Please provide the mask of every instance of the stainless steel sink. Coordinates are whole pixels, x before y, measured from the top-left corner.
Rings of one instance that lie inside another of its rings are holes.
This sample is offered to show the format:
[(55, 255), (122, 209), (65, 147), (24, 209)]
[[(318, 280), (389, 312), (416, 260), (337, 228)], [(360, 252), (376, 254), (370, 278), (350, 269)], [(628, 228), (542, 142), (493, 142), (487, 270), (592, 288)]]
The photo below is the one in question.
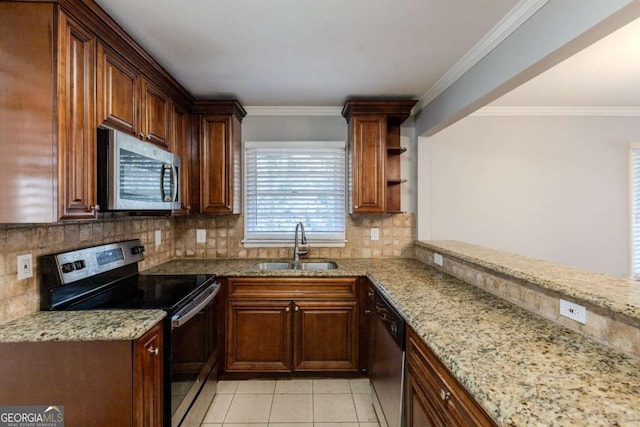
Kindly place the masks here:
[(328, 270), (337, 269), (338, 267), (337, 263), (333, 261), (303, 261), (305, 262), (297, 261), (292, 261), (290, 262), (260, 262), (252, 265), (250, 269), (257, 270)]

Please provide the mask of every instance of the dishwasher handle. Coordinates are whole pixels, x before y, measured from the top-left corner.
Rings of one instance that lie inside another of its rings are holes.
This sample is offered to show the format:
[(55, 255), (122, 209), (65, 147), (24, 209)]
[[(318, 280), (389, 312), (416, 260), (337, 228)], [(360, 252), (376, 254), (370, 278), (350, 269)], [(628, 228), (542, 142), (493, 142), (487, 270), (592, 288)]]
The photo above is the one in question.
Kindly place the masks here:
[(402, 317), (384, 298), (380, 293), (376, 292), (373, 313), (375, 318), (379, 320), (400, 348), (403, 350), (405, 349), (405, 335), (406, 323)]

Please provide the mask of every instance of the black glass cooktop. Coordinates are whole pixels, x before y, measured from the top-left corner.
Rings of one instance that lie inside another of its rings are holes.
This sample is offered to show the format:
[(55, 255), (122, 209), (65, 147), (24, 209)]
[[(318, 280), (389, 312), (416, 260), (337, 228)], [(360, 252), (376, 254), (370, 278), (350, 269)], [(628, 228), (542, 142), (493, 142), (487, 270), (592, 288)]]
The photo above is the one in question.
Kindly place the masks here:
[(200, 292), (213, 283), (215, 275), (143, 275), (139, 274), (122, 280), (116, 284), (107, 287), (69, 304), (63, 309), (70, 310), (111, 309), (133, 309), (156, 308), (167, 310), (170, 314), (176, 311)]

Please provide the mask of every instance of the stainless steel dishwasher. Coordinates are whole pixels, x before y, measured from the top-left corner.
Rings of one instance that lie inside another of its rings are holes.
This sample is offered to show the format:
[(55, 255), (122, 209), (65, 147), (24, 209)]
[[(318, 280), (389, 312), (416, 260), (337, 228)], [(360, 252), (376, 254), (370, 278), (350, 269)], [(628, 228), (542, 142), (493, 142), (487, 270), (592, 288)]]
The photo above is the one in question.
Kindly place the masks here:
[(403, 408), (403, 397), (405, 346), (405, 321), (399, 314), (379, 292), (372, 287), (368, 290), (371, 306), (371, 319), (369, 328), (370, 346), (369, 373), (372, 387), (373, 403), (381, 426), (400, 427), (404, 425)]

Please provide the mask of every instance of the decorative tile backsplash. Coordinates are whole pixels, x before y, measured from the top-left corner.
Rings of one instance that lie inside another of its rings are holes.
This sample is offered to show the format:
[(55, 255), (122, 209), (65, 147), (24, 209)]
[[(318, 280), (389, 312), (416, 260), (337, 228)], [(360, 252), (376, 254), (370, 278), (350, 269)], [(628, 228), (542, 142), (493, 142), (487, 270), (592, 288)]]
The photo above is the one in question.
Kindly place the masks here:
[[(177, 257), (226, 258), (287, 258), (291, 256), (292, 248), (246, 248), (242, 245), (243, 231), (243, 217), (236, 215), (224, 215), (177, 217), (131, 217), (125, 214), (103, 213), (98, 221), (82, 221), (51, 224), (26, 224), (18, 225), (0, 224), (0, 289), (0, 322), (7, 321), (39, 310), (39, 297), (37, 285), (38, 269), (38, 256), (127, 239), (139, 238), (146, 247), (145, 260), (140, 265), (141, 271)], [(347, 245), (343, 248), (311, 248), (310, 256), (314, 258), (364, 258), (387, 257), (413, 257), (414, 214), (398, 215), (356, 215), (347, 217)], [(31, 253), (34, 261), (34, 277), (18, 281), (16, 256)], [(206, 243), (196, 245), (196, 229), (207, 229)], [(370, 227), (379, 227), (380, 240), (370, 241)], [(155, 245), (155, 230), (161, 231), (161, 242), (159, 246)]]
[[(244, 218), (240, 215), (220, 215), (216, 216), (201, 216), (176, 218), (175, 256), (179, 258), (185, 257), (208, 258), (245, 258), (284, 259), (292, 256), (292, 247), (284, 248), (245, 248), (242, 243), (244, 235)], [(382, 214), (380, 215), (357, 215), (347, 216), (346, 244), (344, 248), (324, 248), (311, 246), (309, 257), (314, 258), (369, 258), (392, 257), (413, 257), (414, 223), (416, 217), (412, 214)], [(206, 229), (206, 243), (196, 243), (196, 229)], [(370, 238), (370, 231), (372, 227), (379, 229), (379, 240), (373, 242)], [(294, 229), (291, 229), (291, 243), (293, 247)]]
[[(41, 255), (60, 252), (88, 246), (129, 239), (139, 238), (146, 247), (145, 259), (140, 266), (141, 270), (172, 259), (174, 252), (174, 232), (173, 219), (168, 217), (156, 218), (133, 218), (126, 216), (111, 214), (102, 214), (105, 220), (61, 223), (47, 225), (37, 224), (11, 225), (0, 225), (0, 245), (3, 249), (0, 253), (0, 322), (7, 321), (39, 310), (39, 295), (37, 285), (39, 266), (38, 259)], [(17, 280), (17, 255), (32, 253), (34, 277), (22, 280)], [(155, 247), (155, 230), (161, 230), (161, 244)]]
[(637, 320), (592, 304), (584, 301), (575, 301), (587, 308), (587, 324), (581, 324), (559, 315), (559, 298), (570, 299), (566, 296), (557, 292), (545, 289), (521, 279), (512, 277), (506, 274), (497, 272), (447, 254), (443, 254), (443, 266), (434, 263), (434, 251), (429, 248), (416, 244), (415, 257), (419, 260), (508, 301), (513, 303), (554, 322), (593, 338), (609, 346), (640, 358), (640, 325)]

